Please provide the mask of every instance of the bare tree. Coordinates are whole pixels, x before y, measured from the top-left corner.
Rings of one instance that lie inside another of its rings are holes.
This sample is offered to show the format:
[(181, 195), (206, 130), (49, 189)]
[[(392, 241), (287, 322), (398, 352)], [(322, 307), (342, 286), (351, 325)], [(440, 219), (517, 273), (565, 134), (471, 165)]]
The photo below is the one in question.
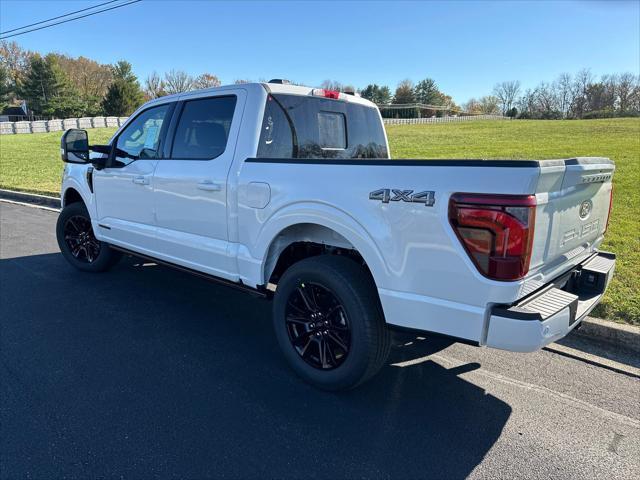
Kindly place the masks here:
[(603, 75), (600, 82), (593, 82), (589, 84), (586, 90), (586, 103), (588, 111), (607, 111), (614, 112), (616, 105), (616, 81), (615, 76)]
[(572, 78), (570, 74), (566, 73), (562, 73), (554, 83), (552, 87), (555, 92), (559, 110), (562, 114), (563, 118), (567, 117), (572, 104), (573, 104), (575, 95), (574, 91)]
[(618, 99), (618, 76), (614, 74), (610, 75), (606, 75), (602, 77), (602, 81), (605, 86), (605, 108), (613, 111), (617, 108), (619, 104)]
[(502, 113), (504, 114), (511, 109), (520, 91), (520, 82), (516, 80), (517, 81), (506, 81), (496, 84), (494, 88), (493, 93), (499, 100), (502, 109)]
[(174, 94), (189, 91), (194, 88), (194, 79), (184, 71), (171, 69), (169, 72), (165, 73), (164, 81), (166, 86), (166, 90), (167, 94)]
[(500, 110), (499, 108), (500, 102), (499, 98), (495, 96), (491, 95), (487, 95), (480, 98), (479, 100), (480, 110), (482, 114), (498, 114)]
[(472, 97), (465, 103), (462, 106), (464, 112), (472, 114), (481, 114), (482, 112), (482, 106), (480, 102), (476, 99)]
[(634, 89), (638, 89), (638, 78), (631, 73), (628, 72), (617, 75), (615, 80), (616, 86), (616, 94), (618, 103), (618, 107), (621, 112), (626, 112), (630, 110)]
[(252, 80), (248, 79), (236, 79), (235, 81), (234, 79), (234, 84), (243, 84), (252, 83)]
[(153, 99), (161, 97), (167, 94), (165, 87), (165, 83), (154, 70), (145, 80), (145, 88), (144, 92), (148, 99)]
[(536, 99), (538, 106), (538, 110), (543, 118), (552, 118), (557, 116), (558, 109), (558, 100), (552, 85), (544, 82), (541, 82), (536, 89)]
[(628, 90), (628, 95), (626, 95), (624, 109), (622, 107), (623, 104), (622, 95), (623, 97), (621, 85), (628, 80), (621, 79), (619, 83), (620, 93), (619, 92), (621, 110), (624, 112), (629, 111), (640, 112), (640, 75), (634, 77), (632, 74), (624, 74), (621, 76), (626, 78), (627, 75), (631, 75), (629, 80), (631, 84)]
[(581, 118), (588, 109), (587, 98), (587, 91), (591, 83), (593, 83), (593, 76), (588, 68), (579, 71), (574, 78), (573, 84), (574, 98), (572, 109), (573, 113), (577, 118)]
[(338, 91), (343, 91), (343, 85), (341, 82), (327, 79), (322, 82), (320, 87), (323, 89), (327, 90)]
[(197, 77), (194, 81), (194, 89), (200, 89), (218, 87), (221, 85), (219, 78), (215, 75), (208, 73), (203, 73)]
[(521, 117), (524, 118), (531, 118), (534, 116), (536, 109), (535, 100), (536, 96), (536, 92), (534, 90), (528, 89), (518, 98), (517, 103), (517, 107)]

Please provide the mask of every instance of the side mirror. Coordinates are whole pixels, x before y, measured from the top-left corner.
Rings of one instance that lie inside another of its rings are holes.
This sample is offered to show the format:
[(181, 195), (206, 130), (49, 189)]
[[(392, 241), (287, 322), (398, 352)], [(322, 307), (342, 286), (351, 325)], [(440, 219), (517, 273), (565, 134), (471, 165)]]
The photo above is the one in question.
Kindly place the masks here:
[(67, 163), (84, 164), (89, 163), (89, 152), (88, 135), (86, 130), (71, 129), (64, 132), (61, 139), (61, 155), (62, 161)]

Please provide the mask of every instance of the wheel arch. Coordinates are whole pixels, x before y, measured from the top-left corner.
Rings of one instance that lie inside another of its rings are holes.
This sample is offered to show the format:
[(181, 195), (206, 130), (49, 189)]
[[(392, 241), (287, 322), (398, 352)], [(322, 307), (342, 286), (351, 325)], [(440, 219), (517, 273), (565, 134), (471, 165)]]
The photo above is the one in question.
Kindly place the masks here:
[(62, 208), (63, 208), (73, 203), (81, 202), (87, 205), (87, 204), (79, 191), (74, 186), (70, 186), (66, 188), (61, 197), (61, 204)]
[(72, 168), (64, 173), (61, 189), (61, 207), (63, 208), (70, 204), (80, 201), (84, 204), (90, 214), (93, 220), (96, 214), (96, 207), (93, 194), (89, 187), (87, 180), (86, 170), (80, 169), (81, 165), (71, 165)]
[[(381, 253), (371, 235), (354, 219), (344, 212), (326, 205), (315, 206), (313, 214), (306, 208), (302, 211), (293, 212), (288, 211), (271, 218), (260, 236), (263, 240), (259, 240), (258, 245), (266, 245), (258, 258), (262, 258), (261, 280), (263, 285), (267, 284), (278, 267), (282, 255), (288, 253), (292, 247), (298, 244), (305, 244), (313, 246), (319, 246), (331, 251), (326, 253), (349, 254), (353, 259), (361, 258), (363, 264), (369, 272), (378, 286), (384, 283), (388, 275), (388, 271)], [(317, 253), (312, 251), (307, 257)]]

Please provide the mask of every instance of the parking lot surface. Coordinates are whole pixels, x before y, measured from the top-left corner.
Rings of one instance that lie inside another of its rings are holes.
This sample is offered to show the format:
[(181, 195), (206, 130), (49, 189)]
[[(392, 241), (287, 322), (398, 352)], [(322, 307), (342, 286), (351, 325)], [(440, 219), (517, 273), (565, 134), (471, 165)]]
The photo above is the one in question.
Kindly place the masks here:
[(357, 390), (338, 394), (323, 393), (299, 381), (284, 363), (271, 329), (270, 302), (129, 256), (107, 274), (85, 274), (70, 268), (59, 252), (53, 235), (57, 213), (0, 202), (0, 478), (199, 478), (212, 477), (235, 478), (485, 478), (632, 479), (640, 472), (640, 379), (549, 352), (517, 354), (397, 334), (390, 360), (377, 377)]

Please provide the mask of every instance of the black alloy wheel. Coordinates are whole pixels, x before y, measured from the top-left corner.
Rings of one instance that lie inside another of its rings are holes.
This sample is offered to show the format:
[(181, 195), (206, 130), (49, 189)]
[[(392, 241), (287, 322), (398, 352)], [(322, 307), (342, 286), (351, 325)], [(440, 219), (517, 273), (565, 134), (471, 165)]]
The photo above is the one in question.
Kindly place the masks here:
[(293, 347), (307, 364), (319, 370), (329, 370), (339, 367), (345, 361), (348, 356), (351, 344), (351, 333), (349, 321), (344, 307), (340, 302), (338, 298), (329, 288), (314, 282), (304, 282), (291, 292), (287, 301), (285, 312), (285, 319), (288, 336)]
[(63, 228), (64, 240), (69, 248), (70, 253), (79, 261), (85, 263), (92, 263), (97, 259), (100, 254), (101, 246), (99, 241), (95, 238), (90, 220), (82, 215), (75, 215), (68, 218), (65, 223)]
[(287, 362), (303, 380), (323, 390), (334, 391), (352, 389), (376, 374), (386, 361), (391, 343), (375, 284), (369, 272), (353, 259), (328, 254), (302, 259), (290, 266), (278, 280), (273, 303), (273, 321), (276, 338)]

